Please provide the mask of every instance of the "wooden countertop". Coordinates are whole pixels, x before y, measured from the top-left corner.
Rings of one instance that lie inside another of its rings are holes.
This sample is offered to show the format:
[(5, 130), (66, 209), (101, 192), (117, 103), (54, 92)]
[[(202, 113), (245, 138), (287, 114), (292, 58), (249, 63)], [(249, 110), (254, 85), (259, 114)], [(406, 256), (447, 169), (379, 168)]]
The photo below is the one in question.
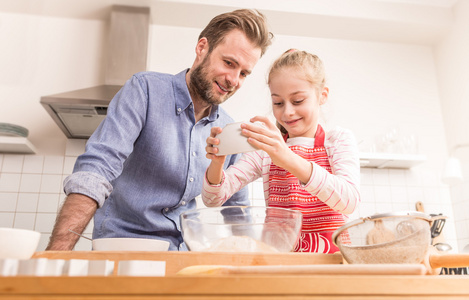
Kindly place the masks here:
[(336, 254), (332, 255), (295, 253), (281, 254), (250, 254), (180, 252), (158, 252), (154, 253), (134, 252), (130, 253), (102, 252), (41, 252), (34, 254), (35, 258), (44, 257), (52, 259), (69, 259), (73, 258), (123, 260), (165, 260), (167, 264), (167, 277), (133, 277), (116, 275), (104, 277), (34, 277), (30, 276), (12, 277), (0, 277), (0, 299), (7, 299), (170, 299), (263, 299), (267, 298), (302, 299), (469, 299), (469, 276), (391, 275), (225, 275), (199, 276), (179, 276), (174, 273), (187, 266), (202, 264), (261, 265), (336, 264), (342, 263), (342, 256)]

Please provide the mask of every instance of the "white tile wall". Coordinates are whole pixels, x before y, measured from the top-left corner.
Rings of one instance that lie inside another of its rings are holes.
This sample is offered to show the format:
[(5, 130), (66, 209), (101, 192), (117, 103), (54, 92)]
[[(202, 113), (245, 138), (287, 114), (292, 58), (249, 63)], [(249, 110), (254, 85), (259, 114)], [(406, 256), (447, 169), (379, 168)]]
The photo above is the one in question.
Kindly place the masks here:
[[(65, 198), (62, 185), (63, 179), (72, 172), (76, 157), (84, 151), (86, 140), (68, 140), (65, 156), (16, 155), (6, 154), (0, 154), (0, 226), (30, 229), (36, 230), (42, 233), (39, 250), (44, 250), (46, 246), (53, 227), (58, 209)], [(443, 213), (449, 217), (445, 226), (445, 239), (456, 249), (460, 249), (469, 242), (469, 182), (450, 188), (440, 183), (438, 171), (418, 168), (408, 170), (396, 169), (377, 169), (361, 168), (361, 202), (356, 212), (349, 217), (353, 219), (378, 213), (408, 210), (415, 210), (415, 204), (418, 200), (423, 202), (427, 213)], [(262, 179), (249, 184), (252, 205), (265, 206)], [(91, 250), (91, 242), (81, 238), (75, 249), (80, 250)], [(93, 229), (92, 221), (83, 234), (90, 237)], [(204, 205), (200, 203), (199, 207)]]
[[(41, 237), (38, 251), (44, 250), (47, 245), (60, 205), (65, 198), (62, 186), (63, 179), (72, 172), (76, 157), (84, 152), (86, 140), (68, 140), (66, 156), (21, 155), (7, 154), (0, 154), (0, 227), (9, 227), (29, 229), (41, 232)], [(79, 250), (91, 250), (91, 245), (88, 240), (84, 245), (81, 241), (74, 249)], [(85, 229), (85, 234), (91, 237), (92, 224)]]

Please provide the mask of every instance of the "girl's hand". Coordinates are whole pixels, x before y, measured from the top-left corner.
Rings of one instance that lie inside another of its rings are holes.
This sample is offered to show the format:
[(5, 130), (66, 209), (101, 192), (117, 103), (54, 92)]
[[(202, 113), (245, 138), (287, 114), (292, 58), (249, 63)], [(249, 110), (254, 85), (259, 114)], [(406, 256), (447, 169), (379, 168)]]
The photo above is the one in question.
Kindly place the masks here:
[(242, 134), (248, 137), (248, 142), (257, 149), (264, 150), (271, 158), (273, 163), (282, 168), (288, 169), (289, 156), (296, 155), (288, 148), (280, 131), (267, 117), (260, 116), (256, 116), (249, 121), (254, 122), (262, 122), (265, 126), (260, 126), (256, 124), (241, 124)]
[(206, 157), (212, 161), (206, 171), (207, 180), (212, 184), (220, 184), (222, 177), (223, 166), (226, 158), (226, 156), (217, 156), (216, 153), (218, 153), (219, 149), (213, 146), (219, 144), (219, 140), (215, 137), (222, 132), (222, 128), (218, 127), (212, 127), (210, 136), (206, 140), (207, 145), (205, 149), (207, 153)]

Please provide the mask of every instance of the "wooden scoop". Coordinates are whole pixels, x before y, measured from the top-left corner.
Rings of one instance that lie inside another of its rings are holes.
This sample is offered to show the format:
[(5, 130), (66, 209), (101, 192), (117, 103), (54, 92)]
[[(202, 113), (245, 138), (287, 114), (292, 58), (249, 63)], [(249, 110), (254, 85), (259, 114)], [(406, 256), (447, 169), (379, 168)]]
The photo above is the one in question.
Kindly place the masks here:
[(208, 265), (199, 265), (191, 266), (181, 269), (176, 275), (194, 276), (195, 275), (254, 275), (258, 274), (279, 275), (368, 275), (424, 275), (427, 271), (425, 266), (421, 264), (356, 264), (354, 265), (350, 264), (346, 265), (340, 264), (320, 264), (318, 265), (273, 265), (251, 266)]
[(372, 229), (368, 232), (366, 239), (366, 241), (368, 245), (372, 245), (390, 242), (394, 240), (395, 240), (395, 236), (393, 232), (384, 226), (384, 222), (380, 219), (376, 219), (378, 220), (374, 220), (374, 225)]

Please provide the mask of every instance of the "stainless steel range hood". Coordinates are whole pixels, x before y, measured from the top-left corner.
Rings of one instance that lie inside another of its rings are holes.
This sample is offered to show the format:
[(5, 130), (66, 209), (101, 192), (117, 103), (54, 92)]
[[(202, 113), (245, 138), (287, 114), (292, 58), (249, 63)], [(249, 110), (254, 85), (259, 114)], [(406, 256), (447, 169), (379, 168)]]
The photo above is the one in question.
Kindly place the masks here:
[(110, 22), (110, 29), (108, 45), (105, 60), (105, 84), (93, 87), (82, 89), (41, 97), (40, 102), (53, 119), (68, 138), (89, 138), (90, 136), (105, 117), (109, 103), (126, 81), (135, 73), (147, 70), (147, 55), (150, 18), (150, 9), (146, 7), (137, 7), (116, 5), (112, 7)]

